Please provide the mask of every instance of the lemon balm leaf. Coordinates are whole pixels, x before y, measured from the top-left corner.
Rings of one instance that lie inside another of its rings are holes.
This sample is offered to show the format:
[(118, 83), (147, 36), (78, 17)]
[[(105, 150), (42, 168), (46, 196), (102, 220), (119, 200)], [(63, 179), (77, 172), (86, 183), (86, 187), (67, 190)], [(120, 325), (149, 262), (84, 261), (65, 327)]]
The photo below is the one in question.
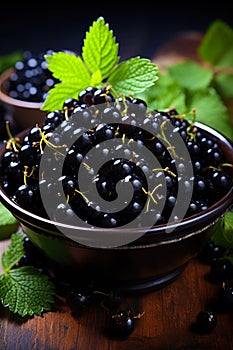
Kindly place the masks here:
[(141, 93), (148, 88), (154, 85), (155, 82), (158, 78), (158, 70), (157, 66), (148, 59), (137, 57), (132, 58), (119, 64), (116, 68), (111, 74), (108, 79), (108, 83), (112, 85), (113, 90), (120, 94), (125, 94), (125, 95)]
[(190, 90), (194, 90), (203, 89), (207, 88), (212, 80), (213, 76), (212, 70), (201, 67), (200, 65), (193, 61), (189, 60), (186, 60), (179, 63), (173, 65), (168, 68), (168, 70), (171, 76), (180, 86), (184, 88), (188, 88)]
[(86, 84), (82, 85), (82, 81), (78, 86), (76, 84), (68, 83), (65, 82), (61, 83), (57, 83), (53, 88), (49, 90), (48, 94), (41, 108), (43, 110), (47, 111), (52, 111), (57, 109), (61, 110), (63, 107), (64, 101), (68, 98), (78, 98), (78, 95), (80, 91), (86, 88)]
[(1, 203), (0, 204), (0, 219), (1, 217), (0, 224), (0, 240), (6, 239), (10, 237), (12, 233), (14, 233), (17, 231), (19, 224), (17, 220), (5, 206)]
[(3, 252), (1, 260), (2, 264), (2, 267), (5, 272), (10, 270), (23, 256), (24, 254), (24, 247), (23, 242), (24, 234), (20, 232), (16, 232), (18, 233), (13, 233), (11, 236), (11, 241), (4, 252)]
[(48, 69), (53, 73), (54, 77), (60, 80), (62, 82), (55, 84), (54, 88), (49, 90), (46, 98), (44, 102), (41, 107), (41, 110), (47, 111), (51, 111), (57, 109), (62, 109), (64, 101), (68, 98), (77, 98), (80, 91), (86, 88), (90, 83), (91, 77), (84, 64), (81, 58), (72, 53), (66, 52), (56, 52), (51, 55), (46, 55), (45, 57), (48, 63)]
[(215, 84), (216, 89), (222, 97), (224, 99), (232, 98), (233, 96), (233, 72), (232, 74), (226, 73), (218, 73), (220, 74), (216, 74), (214, 82)]
[(83, 45), (81, 58), (72, 52), (54, 52), (50, 55), (44, 55), (48, 64), (48, 68), (56, 79), (60, 80), (60, 83), (56, 84), (48, 92), (46, 98), (41, 107), (41, 110), (48, 111), (52, 111), (56, 109), (62, 109), (64, 101), (68, 98), (77, 98), (80, 92), (90, 86), (101, 89), (110, 83), (114, 95), (125, 94), (125, 95), (139, 93), (144, 91), (153, 85), (158, 78), (157, 73), (157, 66), (148, 59), (138, 57), (132, 58), (119, 64), (119, 58), (118, 51), (119, 47), (115, 37), (103, 17), (99, 17), (89, 28), (86, 34)]
[(195, 93), (189, 94), (188, 99), (189, 103), (188, 104), (188, 109), (190, 110), (194, 108), (196, 109), (196, 120), (210, 126), (215, 129), (222, 133), (227, 137), (233, 141), (233, 129), (231, 125), (230, 118), (229, 119), (227, 108), (222, 100), (214, 88), (208, 88), (208, 89), (196, 91)]
[(233, 67), (233, 30), (228, 24), (223, 21), (219, 19), (211, 23), (204, 36), (199, 46), (197, 51), (199, 56), (202, 60), (211, 64), (216, 67)]
[(91, 73), (93, 74), (99, 70), (101, 73), (103, 79), (105, 79), (115, 67), (119, 60), (118, 51), (118, 43), (116, 43), (116, 39), (113, 35), (113, 31), (109, 29), (109, 24), (105, 22), (104, 17), (99, 17), (92, 25), (89, 29), (84, 40), (84, 44), (82, 50), (82, 56), (85, 63)]
[(17, 313), (23, 317), (27, 315), (41, 315), (43, 311), (48, 311), (51, 309), (51, 305), (54, 301), (53, 297), (54, 287), (53, 283), (49, 280), (48, 276), (42, 273), (38, 270), (32, 266), (26, 266), (10, 270), (9, 273), (2, 274), (0, 277), (0, 298), (3, 306), (8, 307), (13, 313)]
[(233, 228), (233, 211), (229, 211), (209, 230), (209, 234), (214, 243), (218, 245), (222, 246), (228, 249), (233, 249), (233, 234), (232, 236)]
[(55, 52), (51, 55), (45, 55), (45, 58), (48, 63), (48, 68), (53, 74), (53, 76), (63, 82), (71, 83), (79, 88), (80, 85), (84, 86), (88, 86), (90, 82), (91, 77), (84, 63), (80, 57), (75, 54), (71, 52)]
[(155, 109), (164, 110), (172, 108), (176, 108), (180, 114), (187, 112), (186, 103), (186, 91), (176, 82), (174, 80), (169, 74), (163, 74), (159, 73), (159, 83), (155, 84), (151, 87), (143, 92), (136, 96), (146, 101), (149, 109)]
[(11, 235), (11, 241), (2, 255), (2, 262), (3, 272), (0, 276), (0, 299), (3, 306), (9, 308), (13, 313), (17, 313), (22, 316), (31, 315), (40, 315), (44, 311), (49, 311), (51, 307), (51, 303), (54, 301), (53, 297), (55, 286), (46, 274), (33, 266), (14, 267), (25, 254), (24, 243), (24, 235), (22, 232), (18, 232)]
[(91, 86), (97, 87), (102, 85), (101, 84), (101, 83), (103, 79), (102, 78), (101, 72), (102, 71), (98, 70), (96, 72), (92, 74), (90, 85)]
[(0, 55), (0, 73), (4, 72), (6, 69), (10, 68), (15, 65), (16, 62), (23, 59), (23, 53), (20, 51), (15, 51), (9, 54), (4, 55)]

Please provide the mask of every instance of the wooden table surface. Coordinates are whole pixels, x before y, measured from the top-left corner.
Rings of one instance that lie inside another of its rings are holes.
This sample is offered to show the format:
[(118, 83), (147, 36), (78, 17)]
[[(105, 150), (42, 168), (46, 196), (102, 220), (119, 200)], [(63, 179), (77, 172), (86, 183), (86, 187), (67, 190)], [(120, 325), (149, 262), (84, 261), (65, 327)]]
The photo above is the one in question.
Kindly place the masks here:
[[(98, 302), (89, 305), (79, 317), (73, 317), (63, 298), (57, 298), (52, 311), (46, 313), (42, 316), (36, 316), (24, 321), (4, 308), (0, 307), (0, 350), (7, 350), (138, 350), (166, 350), (171, 349), (200, 350), (204, 349), (213, 350), (233, 350), (233, 314), (217, 314), (218, 318), (217, 326), (211, 334), (205, 335), (200, 335), (194, 332), (191, 328), (197, 313), (208, 306), (214, 301), (217, 294), (218, 287), (208, 280), (209, 266), (203, 263), (196, 257), (188, 265), (178, 278), (165, 287), (139, 296), (128, 296), (123, 299), (122, 308), (129, 308), (136, 313), (140, 311), (145, 313), (143, 317), (137, 320), (134, 332), (127, 339), (115, 340), (109, 338), (105, 331), (107, 312)], [(1, 241), (0, 246), (1, 255), (9, 241)]]

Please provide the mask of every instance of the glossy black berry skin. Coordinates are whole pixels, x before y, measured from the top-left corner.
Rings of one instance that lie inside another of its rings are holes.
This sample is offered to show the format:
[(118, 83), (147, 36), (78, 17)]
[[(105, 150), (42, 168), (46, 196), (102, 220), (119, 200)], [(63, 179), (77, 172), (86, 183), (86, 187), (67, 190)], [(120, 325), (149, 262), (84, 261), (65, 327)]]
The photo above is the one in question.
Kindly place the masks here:
[(212, 311), (202, 310), (197, 314), (196, 319), (194, 326), (195, 331), (200, 334), (208, 334), (210, 333), (216, 328), (217, 324), (217, 317), (216, 313)]
[(217, 244), (211, 239), (208, 239), (208, 240), (204, 246), (198, 256), (201, 261), (205, 263), (210, 265), (213, 261), (217, 259), (222, 258), (226, 250), (224, 247)]
[(223, 283), (222, 287), (221, 285), (217, 296), (216, 304), (218, 311), (225, 313), (231, 313), (233, 310), (233, 287), (232, 285), (228, 285)]
[[(72, 97), (65, 100), (62, 109), (46, 113), (44, 125), (34, 125), (27, 133), (15, 152), (14, 147), (4, 152), (2, 166), (2, 180), (4, 188), (13, 201), (22, 207), (48, 219), (41, 196), (41, 189), (54, 196), (54, 209), (51, 219), (61, 222), (75, 224), (75, 215), (90, 225), (106, 228), (120, 227), (134, 221), (136, 227), (153, 226), (183, 219), (174, 214), (174, 210), (179, 204), (178, 192), (181, 187), (190, 200), (187, 211), (182, 215), (186, 218), (204, 212), (231, 189), (231, 176), (226, 166), (221, 167), (224, 157), (219, 144), (207, 137), (196, 127), (179, 115), (175, 109), (166, 112), (157, 110), (148, 111), (146, 102), (138, 98), (127, 96), (114, 97), (109, 86), (99, 89), (90, 86), (78, 94), (77, 98)], [(80, 181), (85, 183), (85, 193), (90, 193), (94, 185), (99, 196), (106, 202), (113, 203), (118, 197), (117, 185), (129, 183), (132, 188), (132, 196), (124, 201), (125, 206), (121, 211), (117, 208), (103, 210), (96, 199), (93, 204), (80, 190)], [(175, 136), (181, 136), (189, 154), (188, 160), (179, 156), (171, 146)], [(90, 165), (96, 159), (104, 160), (97, 172)], [(141, 149), (146, 149), (154, 156), (151, 160), (141, 154)], [(147, 178), (153, 179), (153, 197), (148, 189)], [(39, 179), (41, 159), (44, 159), (43, 180)], [(51, 151), (46, 159), (42, 157), (46, 144)], [(70, 149), (65, 149), (64, 140), (71, 140)], [(193, 165), (193, 174), (187, 174), (187, 167)], [(163, 209), (158, 209), (157, 203), (164, 199)], [(62, 182), (64, 193), (63, 199), (58, 185)], [(79, 178), (80, 169), (86, 172)], [(96, 151), (95, 155), (91, 156), (92, 149)], [(108, 141), (108, 146), (102, 146)], [(150, 202), (148, 206), (148, 195)]]
[(133, 317), (132, 317), (130, 312), (123, 310), (119, 310), (119, 311), (111, 313), (108, 318), (107, 321), (107, 327), (108, 335), (109, 335), (114, 338), (125, 338), (129, 336), (134, 331), (135, 327), (135, 322)]
[(66, 295), (66, 299), (67, 303), (71, 310), (72, 314), (76, 316), (80, 315), (89, 304), (93, 295), (91, 290), (88, 288), (83, 288), (75, 287), (71, 285), (67, 291)]
[(233, 266), (229, 259), (224, 258), (221, 258), (213, 260), (210, 266), (210, 280), (217, 284), (226, 283), (233, 281)]

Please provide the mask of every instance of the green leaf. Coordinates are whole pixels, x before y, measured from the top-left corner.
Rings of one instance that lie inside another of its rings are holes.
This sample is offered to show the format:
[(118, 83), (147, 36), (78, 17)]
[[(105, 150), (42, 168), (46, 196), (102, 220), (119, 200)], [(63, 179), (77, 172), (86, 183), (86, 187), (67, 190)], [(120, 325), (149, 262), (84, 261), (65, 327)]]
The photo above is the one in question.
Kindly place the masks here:
[(62, 83), (59, 83), (55, 85), (52, 89), (50, 89), (46, 98), (46, 99), (41, 107), (41, 110), (48, 111), (53, 111), (59, 109), (60, 111), (63, 107), (64, 101), (68, 98), (72, 98), (72, 97), (77, 99), (80, 91), (86, 88), (86, 85), (81, 85), (81, 82), (79, 86), (69, 83), (64, 83), (66, 82)]
[(108, 83), (112, 85), (113, 90), (119, 94), (123, 94), (125, 95), (141, 93), (148, 88), (154, 85), (155, 82), (158, 78), (158, 69), (156, 65), (152, 63), (149, 59), (136, 57), (130, 59), (119, 64), (109, 77)]
[(220, 97), (214, 88), (209, 88), (207, 89), (190, 94), (188, 100), (188, 110), (196, 109), (196, 120), (210, 126), (218, 131), (233, 141), (233, 129), (231, 125), (230, 120), (227, 109), (225, 105)]
[(0, 224), (0, 240), (6, 239), (10, 237), (12, 233), (16, 232), (17, 228), (18, 230), (19, 223), (18, 221), (6, 207), (1, 203), (0, 204), (0, 219), (1, 217)]
[(200, 44), (197, 51), (201, 59), (217, 67), (229, 67), (233, 66), (233, 30), (228, 24), (221, 20), (217, 20), (212, 22), (206, 32), (201, 43)]
[(232, 98), (233, 96), (233, 74), (225, 73), (220, 73), (215, 76), (214, 82), (216, 89), (218, 92), (222, 97), (224, 99)]
[(184, 89), (180, 87), (178, 83), (173, 80), (169, 74), (159, 74), (159, 78), (158, 82), (151, 87), (140, 94), (136, 96), (145, 100), (149, 109), (153, 110), (154, 109), (160, 110), (164, 110), (172, 108), (176, 108), (179, 114), (185, 113), (187, 111), (186, 102), (186, 95)]
[(21, 259), (24, 254), (24, 247), (23, 240), (24, 236), (22, 232), (18, 232), (11, 235), (11, 241), (2, 255), (2, 266), (4, 271), (8, 271)]
[(91, 80), (90, 82), (90, 86), (99, 87), (97, 86), (101, 85), (101, 83), (103, 79), (101, 73), (100, 69), (99, 71), (98, 69), (96, 72), (92, 74)]
[(105, 23), (104, 17), (99, 17), (90, 27), (88, 31), (84, 40), (84, 44), (82, 50), (82, 56), (85, 63), (91, 73), (95, 73), (96, 71), (100, 70), (103, 79), (105, 79), (111, 72), (119, 61), (118, 50), (118, 45), (114, 36), (112, 30), (109, 29), (109, 24)]
[(3, 55), (0, 56), (0, 73), (4, 72), (6, 69), (11, 68), (15, 65), (16, 62), (23, 59), (23, 55), (21, 51), (16, 51), (9, 54)]
[(53, 297), (54, 287), (53, 283), (49, 280), (48, 276), (42, 273), (38, 270), (32, 266), (25, 266), (20, 268), (12, 269), (7, 273), (0, 275), (0, 298), (2, 302), (3, 306), (8, 307), (13, 313), (17, 313), (23, 317), (27, 315), (41, 315), (43, 311), (48, 311), (51, 309), (51, 305), (54, 301)]
[(197, 63), (190, 60), (186, 60), (171, 66), (167, 69), (173, 79), (182, 87), (187, 89), (192, 90), (204, 89), (208, 87), (213, 77), (213, 74), (211, 70), (202, 67), (198, 64)]
[(218, 245), (222, 246), (228, 249), (233, 249), (233, 213), (232, 211), (228, 211), (213, 227), (210, 231), (210, 236), (214, 243)]
[(67, 52), (55, 52), (51, 55), (45, 55), (45, 58), (48, 64), (48, 68), (53, 74), (53, 76), (63, 82), (71, 83), (72, 85), (77, 86), (78, 90), (80, 85), (86, 87), (89, 85), (91, 77), (86, 67), (81, 58), (73, 53)]

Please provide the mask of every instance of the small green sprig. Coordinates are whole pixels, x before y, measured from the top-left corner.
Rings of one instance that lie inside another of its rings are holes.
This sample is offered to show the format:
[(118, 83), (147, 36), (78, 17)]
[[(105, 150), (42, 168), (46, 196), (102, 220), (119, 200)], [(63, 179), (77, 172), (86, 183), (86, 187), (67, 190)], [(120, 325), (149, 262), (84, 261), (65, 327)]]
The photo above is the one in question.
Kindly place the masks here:
[(42, 316), (42, 312), (51, 310), (51, 305), (54, 301), (53, 297), (54, 291), (54, 286), (48, 276), (37, 269), (33, 266), (26, 266), (14, 268), (15, 266), (25, 254), (24, 247), (24, 236), (22, 232), (16, 232), (11, 235), (11, 241), (2, 255), (2, 267), (4, 272), (0, 276), (0, 299), (3, 306), (9, 308), (14, 313), (18, 313), (21, 317), (36, 315)]
[(6, 207), (1, 203), (0, 204), (0, 219), (1, 217), (0, 224), (0, 241), (5, 239), (10, 238), (11, 234), (15, 232), (18, 229), (19, 223), (18, 221)]
[(233, 116), (227, 106), (226, 101), (233, 98), (233, 29), (221, 20), (215, 20), (207, 29), (197, 49), (198, 62), (187, 58), (179, 62), (166, 67), (165, 72), (159, 72), (159, 81), (155, 85), (141, 93), (139, 97), (143, 98), (147, 103), (149, 109), (158, 109), (163, 110), (175, 107), (180, 114), (186, 113), (194, 108), (196, 109), (197, 121), (209, 125), (233, 140)]
[(49, 55), (44, 55), (48, 64), (48, 68), (52, 73), (60, 82), (50, 89), (41, 109), (47, 111), (51, 111), (62, 108), (64, 101), (68, 98), (78, 98), (78, 94), (89, 86), (100, 88), (105, 86), (109, 86), (112, 93), (116, 97), (121, 94), (128, 95), (134, 95), (142, 92), (154, 85), (158, 78), (158, 67), (147, 58), (135, 57), (119, 63), (120, 58), (118, 53), (119, 47), (113, 34), (113, 31), (109, 29), (109, 25), (105, 21), (103, 17), (99, 17), (90, 27), (86, 35), (82, 49), (82, 55), (78, 56), (76, 53), (60, 51)]
[(210, 238), (212, 242), (218, 246), (223, 247), (225, 250), (224, 254), (222, 258), (230, 261), (233, 266), (233, 208), (227, 212), (219, 219), (217, 223), (212, 226), (208, 231), (209, 238)]
[(232, 258), (231, 259), (233, 264), (233, 211), (230, 210), (208, 231), (210, 237), (214, 243), (223, 247), (226, 248), (228, 256)]
[(12, 66), (14, 66), (16, 62), (23, 59), (23, 53), (20, 51), (15, 51), (9, 54), (3, 55), (0, 56), (0, 73), (4, 72), (7, 69), (12, 68)]

